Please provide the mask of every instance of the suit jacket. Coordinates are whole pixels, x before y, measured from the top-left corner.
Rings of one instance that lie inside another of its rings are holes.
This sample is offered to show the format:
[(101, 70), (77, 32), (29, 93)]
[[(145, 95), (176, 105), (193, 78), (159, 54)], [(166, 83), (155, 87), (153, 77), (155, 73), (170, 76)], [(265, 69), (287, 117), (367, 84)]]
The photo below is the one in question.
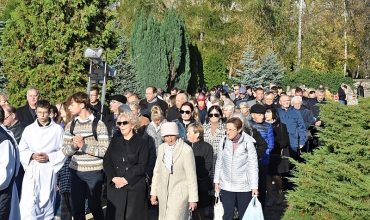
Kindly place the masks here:
[(24, 130), (27, 125), (21, 121), (20, 120), (16, 120), (18, 121), (13, 124), (13, 125), (8, 127), (9, 130), (12, 131), (13, 134), (15, 139), (16, 139), (17, 143), (19, 144), (20, 141)]
[(30, 107), (28, 103), (25, 106), (21, 107), (16, 110), (16, 114), (19, 120), (23, 122), (27, 125), (28, 125), (32, 124), (35, 120), (37, 118), (33, 118), (33, 117), (30, 111)]

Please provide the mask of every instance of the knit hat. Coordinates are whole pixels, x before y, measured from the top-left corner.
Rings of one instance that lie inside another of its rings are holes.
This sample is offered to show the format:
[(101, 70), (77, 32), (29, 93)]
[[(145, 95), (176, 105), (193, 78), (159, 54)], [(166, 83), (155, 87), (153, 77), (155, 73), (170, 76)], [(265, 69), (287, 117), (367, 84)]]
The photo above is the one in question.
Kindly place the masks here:
[(110, 100), (114, 100), (123, 103), (121, 104), (126, 104), (127, 100), (127, 98), (125, 96), (121, 95), (114, 95), (110, 97)]
[(174, 135), (178, 136), (179, 134), (178, 128), (176, 123), (174, 122), (166, 122), (161, 125), (161, 135), (162, 137), (170, 135)]
[(264, 114), (266, 113), (266, 109), (265, 106), (258, 104), (254, 104), (250, 109), (250, 113)]
[(202, 94), (198, 96), (197, 100), (200, 101), (205, 101), (205, 99), (206, 99), (204, 95), (202, 95)]
[(241, 88), (240, 86), (239, 93), (241, 94), (245, 94), (247, 90), (246, 91), (246, 87), (242, 86)]

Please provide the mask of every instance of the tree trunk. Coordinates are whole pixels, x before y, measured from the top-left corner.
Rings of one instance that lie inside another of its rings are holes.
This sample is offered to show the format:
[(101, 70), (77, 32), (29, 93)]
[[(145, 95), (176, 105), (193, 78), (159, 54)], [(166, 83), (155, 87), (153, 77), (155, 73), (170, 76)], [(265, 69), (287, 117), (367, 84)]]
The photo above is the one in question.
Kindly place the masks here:
[(300, 69), (300, 67), (302, 52), (302, 22), (303, 8), (304, 0), (300, 0), (299, 3), (299, 18), (298, 31), (297, 48), (298, 50), (296, 71), (297, 73)]

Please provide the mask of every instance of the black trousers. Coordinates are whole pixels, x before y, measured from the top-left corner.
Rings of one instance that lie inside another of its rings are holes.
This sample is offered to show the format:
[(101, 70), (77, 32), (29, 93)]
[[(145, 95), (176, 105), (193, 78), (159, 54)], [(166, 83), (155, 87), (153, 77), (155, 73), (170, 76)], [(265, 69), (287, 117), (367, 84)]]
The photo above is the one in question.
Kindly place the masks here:
[(12, 191), (14, 183), (14, 177), (13, 177), (9, 184), (9, 186), (3, 190), (0, 191), (0, 219), (3, 220), (8, 220), (9, 218), (11, 207)]
[(258, 198), (262, 206), (262, 210), (264, 210), (265, 206), (266, 194), (266, 187), (268, 171), (268, 165), (264, 165), (261, 160), (258, 160), (259, 175), (258, 188), (259, 195)]
[(101, 199), (103, 179), (102, 176), (102, 170), (94, 171), (88, 171), (84, 172), (71, 169), (70, 168), (71, 188), (71, 198), (72, 202), (73, 216), (75, 220), (85, 220), (85, 199), (88, 198), (88, 205), (95, 220), (104, 220), (104, 215), (101, 204)]

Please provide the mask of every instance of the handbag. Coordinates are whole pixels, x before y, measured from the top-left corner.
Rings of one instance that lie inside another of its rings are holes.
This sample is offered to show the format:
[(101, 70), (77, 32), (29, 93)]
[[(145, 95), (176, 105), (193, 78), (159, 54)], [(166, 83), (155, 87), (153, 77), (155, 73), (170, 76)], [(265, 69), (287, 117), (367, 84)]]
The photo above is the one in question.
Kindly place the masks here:
[(215, 197), (214, 214), (214, 220), (221, 220), (223, 219), (224, 211), (223, 205), (220, 198), (220, 194), (216, 191), (215, 193)]
[(208, 176), (201, 178), (197, 178), (198, 188), (199, 191), (202, 192), (207, 192), (212, 190), (213, 189), (213, 185), (211, 179), (211, 177), (209, 176)]
[(243, 220), (264, 220), (264, 218), (261, 204), (257, 198), (257, 196), (253, 196), (242, 219)]

